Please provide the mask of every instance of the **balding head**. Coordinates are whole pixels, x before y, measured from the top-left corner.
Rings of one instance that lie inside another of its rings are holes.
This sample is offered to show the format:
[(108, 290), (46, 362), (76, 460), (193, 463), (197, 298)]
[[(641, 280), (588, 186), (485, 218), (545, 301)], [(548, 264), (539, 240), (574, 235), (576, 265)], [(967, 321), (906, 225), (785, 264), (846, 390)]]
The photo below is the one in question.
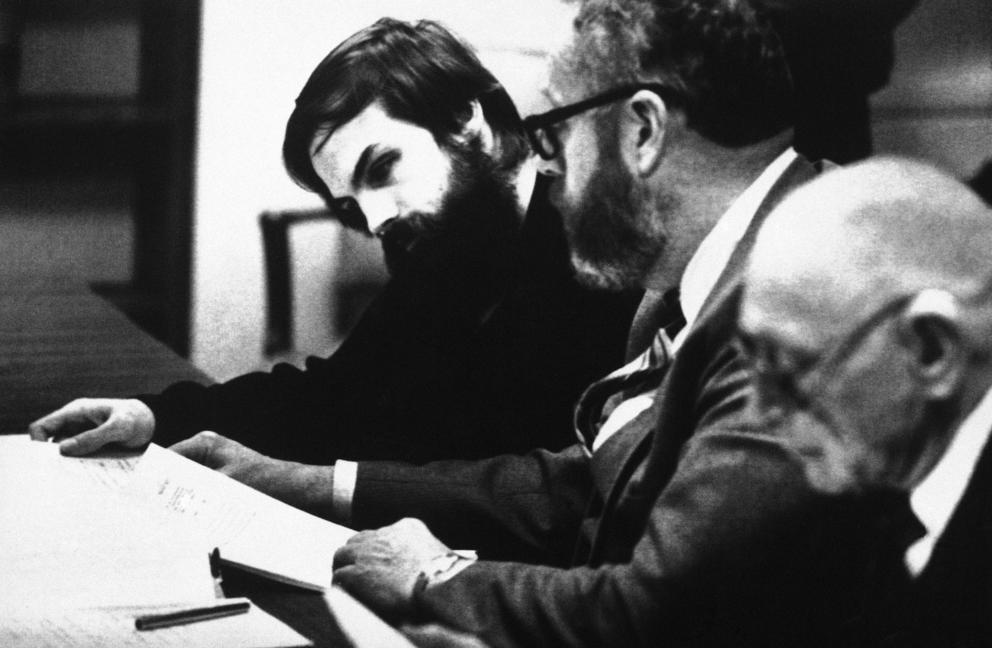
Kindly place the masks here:
[(810, 297), (818, 302), (827, 296), (845, 321), (891, 297), (930, 288), (943, 288), (962, 296), (978, 290), (992, 275), (992, 218), (987, 207), (965, 184), (927, 165), (904, 159), (880, 158), (825, 174), (789, 196), (771, 215), (762, 230), (752, 255), (748, 283), (756, 287), (802, 280)]
[(986, 340), (992, 332), (992, 296), (987, 285), (992, 281), (992, 212), (964, 184), (928, 166), (904, 159), (880, 158), (828, 173), (794, 192), (769, 216), (752, 251), (741, 310), (742, 340), (755, 361), (759, 401), (779, 407), (784, 404), (828, 420), (834, 436), (833, 460), (849, 464), (842, 470), (862, 481), (901, 487), (919, 480), (939, 457), (956, 424), (992, 383)]

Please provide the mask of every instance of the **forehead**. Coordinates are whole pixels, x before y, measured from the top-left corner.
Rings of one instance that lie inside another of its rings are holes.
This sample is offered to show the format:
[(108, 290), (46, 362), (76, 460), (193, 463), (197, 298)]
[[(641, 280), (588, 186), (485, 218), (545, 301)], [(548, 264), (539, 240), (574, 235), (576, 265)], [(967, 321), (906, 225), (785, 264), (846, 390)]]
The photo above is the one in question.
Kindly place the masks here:
[(572, 47), (567, 47), (549, 56), (542, 88), (542, 94), (549, 103), (554, 107), (560, 106), (576, 102), (587, 97), (590, 93), (588, 80), (576, 72)]
[(558, 58), (551, 58), (548, 65), (548, 71), (541, 89), (541, 94), (551, 107), (558, 107), (575, 101), (578, 94), (573, 76), (563, 69)]
[(781, 290), (780, 286), (749, 282), (744, 287), (740, 309), (739, 326), (744, 335), (781, 346), (811, 349), (815, 348), (813, 340), (816, 336), (816, 324), (808, 307), (800, 297), (794, 293)]
[(812, 355), (828, 347), (834, 334), (847, 328), (848, 324), (842, 316), (843, 309), (838, 300), (837, 286), (826, 277), (812, 272), (792, 271), (781, 268), (781, 272), (770, 271), (768, 265), (757, 269), (752, 265), (747, 274), (740, 308), (739, 327), (745, 335), (781, 349)]
[(577, 34), (573, 24), (578, 7), (574, 6), (559, 20), (550, 25), (545, 44), (549, 53), (546, 59), (544, 79), (542, 86), (542, 93), (552, 106), (558, 106), (575, 101), (581, 97), (584, 90), (574, 72), (573, 62), (577, 45)]
[(325, 132), (318, 132), (310, 146), (310, 153), (316, 170), (329, 186), (332, 193), (339, 193), (329, 185), (349, 182), (357, 162), (369, 147), (385, 147), (407, 149), (437, 146), (432, 135), (427, 129), (390, 116), (379, 102), (374, 102), (349, 121), (336, 128), (329, 136)]

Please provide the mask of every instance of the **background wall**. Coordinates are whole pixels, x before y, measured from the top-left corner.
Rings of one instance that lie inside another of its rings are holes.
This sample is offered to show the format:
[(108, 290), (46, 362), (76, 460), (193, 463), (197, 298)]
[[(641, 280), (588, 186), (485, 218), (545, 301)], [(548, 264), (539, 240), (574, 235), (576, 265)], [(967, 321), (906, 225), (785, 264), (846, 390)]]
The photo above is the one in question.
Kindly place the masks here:
[[(286, 177), (280, 163), (281, 132), (297, 92), (314, 66), (335, 43), (384, 14), (404, 18), (430, 17), (442, 20), (477, 47), (483, 60), (507, 86), (526, 114), (534, 98), (534, 87), (542, 69), (546, 27), (564, 19), (559, 0), (379, 0), (360, 2), (344, 0), (204, 0), (201, 84), (196, 181), (192, 360), (220, 380), (269, 363), (261, 354), (264, 311), (261, 249), (256, 217), (264, 209), (317, 205), (315, 198), (295, 187)], [(992, 15), (987, 0), (924, 0), (897, 32), (896, 64), (890, 85), (873, 99), (876, 150), (926, 157), (959, 175), (969, 175), (992, 151)], [(337, 342), (335, 305), (343, 283), (382, 280), (376, 246), (358, 238), (343, 236), (336, 226), (326, 223), (297, 227), (292, 244), (296, 265), (297, 347), (303, 352), (326, 352)]]
[[(42, 173), (26, 173), (5, 148), (6, 140), (0, 133), (0, 272), (31, 272), (79, 277), (102, 282), (123, 282), (131, 277), (132, 204), (131, 183), (126, 174), (104, 159), (82, 168), (69, 168), (60, 160), (46, 160), (51, 168)], [(77, 99), (134, 100), (139, 92), (138, 59), (140, 40), (136, 6), (120, 0), (90, 0), (86, 11), (58, 1), (22, 3), (17, 0), (0, 0), (0, 120), (6, 118), (5, 109), (15, 94), (26, 101), (54, 96), (70, 96)], [(3, 58), (16, 50), (15, 65)]]
[(873, 96), (873, 135), (877, 152), (902, 154), (925, 158), (961, 176), (970, 176), (984, 160), (992, 156), (992, 5), (986, 0), (924, 0), (896, 31), (896, 60), (889, 85)]
[[(286, 176), (279, 158), (283, 129), (295, 97), (315, 65), (340, 40), (385, 14), (408, 19), (427, 17), (441, 20), (477, 47), (482, 58), (525, 110), (534, 98), (537, 79), (542, 70), (543, 34), (546, 25), (563, 20), (559, 0), (420, 0), (377, 0), (363, 3), (340, 0), (238, 0), (204, 0), (201, 77), (195, 205), (192, 360), (215, 378), (223, 379), (269, 363), (261, 354), (264, 312), (261, 246), (256, 216), (265, 209), (319, 205), (315, 197), (297, 188)], [(290, 246), (295, 257), (297, 346), (304, 351), (325, 352), (336, 343), (334, 298), (342, 283), (382, 280), (377, 246), (360, 238), (343, 236), (335, 224), (321, 223), (297, 227)]]

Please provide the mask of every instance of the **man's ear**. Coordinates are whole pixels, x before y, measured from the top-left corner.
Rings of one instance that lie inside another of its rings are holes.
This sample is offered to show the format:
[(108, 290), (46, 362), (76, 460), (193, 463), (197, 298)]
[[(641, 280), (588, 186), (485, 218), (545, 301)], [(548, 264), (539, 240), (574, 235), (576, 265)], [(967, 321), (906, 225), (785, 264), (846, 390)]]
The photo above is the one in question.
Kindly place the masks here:
[(621, 157), (630, 172), (638, 177), (650, 176), (662, 162), (670, 114), (664, 101), (660, 96), (650, 90), (640, 90), (624, 103), (620, 120), (620, 135)]
[(468, 118), (464, 123), (460, 132), (453, 138), (459, 143), (464, 144), (478, 137), (483, 151), (488, 153), (492, 151), (493, 143), (493, 134), (490, 126), (486, 120), (483, 110), (480, 103), (477, 99), (473, 99), (469, 104), (471, 112)]
[(954, 296), (944, 290), (923, 290), (911, 302), (900, 318), (899, 331), (905, 346), (911, 351), (914, 371), (931, 398), (939, 401), (956, 394), (965, 378), (967, 354), (962, 333), (961, 310)]

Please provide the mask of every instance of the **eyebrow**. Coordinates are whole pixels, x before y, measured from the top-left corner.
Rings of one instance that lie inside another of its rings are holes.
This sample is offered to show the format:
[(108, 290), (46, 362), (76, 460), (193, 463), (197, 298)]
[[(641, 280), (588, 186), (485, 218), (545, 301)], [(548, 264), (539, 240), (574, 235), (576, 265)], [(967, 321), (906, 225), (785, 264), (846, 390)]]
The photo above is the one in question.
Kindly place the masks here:
[(362, 152), (357, 161), (355, 166), (351, 180), (352, 187), (357, 187), (360, 180), (364, 177), (375, 149), (375, 145), (368, 145)]

